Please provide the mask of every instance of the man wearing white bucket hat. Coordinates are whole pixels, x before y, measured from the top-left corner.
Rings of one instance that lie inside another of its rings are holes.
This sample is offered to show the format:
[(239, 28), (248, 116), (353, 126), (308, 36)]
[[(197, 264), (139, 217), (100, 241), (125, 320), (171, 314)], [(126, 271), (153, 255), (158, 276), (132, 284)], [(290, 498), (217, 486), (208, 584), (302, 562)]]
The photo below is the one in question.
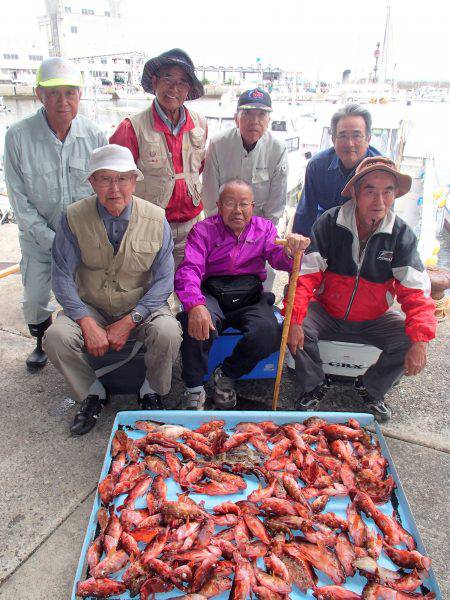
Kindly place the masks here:
[(45, 334), (44, 347), (51, 361), (64, 376), (75, 397), (82, 402), (71, 429), (75, 435), (83, 435), (93, 428), (107, 397), (106, 391), (85, 359), (84, 350), (94, 356), (102, 356), (109, 350), (120, 351), (132, 334), (145, 345), (146, 378), (139, 394), (139, 404), (142, 409), (162, 409), (160, 398), (171, 390), (172, 366), (178, 354), (181, 341), (181, 328), (168, 307), (167, 300), (173, 290), (174, 267), (172, 234), (163, 209), (133, 195), (137, 181), (144, 179), (141, 171), (137, 169), (129, 149), (112, 144), (93, 151), (88, 170), (88, 177), (95, 194), (71, 205), (63, 216), (55, 237), (52, 273), (53, 291), (63, 310)]
[(28, 369), (34, 371), (45, 366), (47, 359), (41, 345), (43, 334), (50, 324), (55, 306), (50, 302), (51, 290), (51, 250), (56, 228), (67, 205), (92, 193), (92, 188), (86, 180), (87, 166), (92, 150), (107, 143), (106, 137), (94, 123), (77, 114), (81, 95), (82, 77), (77, 67), (64, 58), (54, 57), (43, 61), (38, 70), (36, 94), (43, 105), (36, 113), (11, 126), (5, 136), (4, 167), (8, 196), (18, 224), (21, 250), (21, 272), (24, 291), (22, 303), (24, 317), (32, 336), (38, 339), (36, 347), (26, 360)]

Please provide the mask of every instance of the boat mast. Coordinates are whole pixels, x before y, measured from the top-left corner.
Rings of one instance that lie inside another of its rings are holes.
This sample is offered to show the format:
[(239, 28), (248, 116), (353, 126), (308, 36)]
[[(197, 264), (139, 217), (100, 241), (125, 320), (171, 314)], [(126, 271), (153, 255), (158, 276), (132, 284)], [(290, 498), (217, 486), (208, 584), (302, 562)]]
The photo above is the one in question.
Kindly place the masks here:
[(386, 18), (383, 42), (381, 56), (382, 69), (380, 71), (380, 80), (383, 84), (390, 80), (393, 85), (394, 82), (394, 74), (395, 64), (392, 68), (393, 58), (393, 35), (391, 17), (391, 7), (388, 2), (386, 9)]

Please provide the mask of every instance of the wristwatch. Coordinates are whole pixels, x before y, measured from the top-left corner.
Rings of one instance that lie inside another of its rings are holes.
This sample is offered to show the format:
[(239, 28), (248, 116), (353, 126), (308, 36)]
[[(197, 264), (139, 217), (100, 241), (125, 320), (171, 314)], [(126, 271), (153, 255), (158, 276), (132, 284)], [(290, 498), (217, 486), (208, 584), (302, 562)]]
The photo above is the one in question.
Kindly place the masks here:
[(136, 326), (141, 324), (142, 323), (144, 319), (142, 315), (137, 311), (136, 310), (132, 310), (130, 314), (131, 318), (133, 322)]

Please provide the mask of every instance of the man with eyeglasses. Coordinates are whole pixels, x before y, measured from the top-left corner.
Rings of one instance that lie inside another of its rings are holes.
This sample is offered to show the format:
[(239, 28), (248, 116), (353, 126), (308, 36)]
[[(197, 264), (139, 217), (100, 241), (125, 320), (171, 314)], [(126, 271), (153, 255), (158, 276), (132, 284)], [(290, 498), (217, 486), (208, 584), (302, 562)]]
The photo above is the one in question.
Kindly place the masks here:
[(147, 109), (123, 121), (111, 137), (110, 142), (130, 148), (136, 163), (144, 176), (144, 180), (137, 183), (136, 195), (163, 208), (171, 228), (174, 241), (174, 251), (175, 267), (182, 261), (187, 234), (197, 221), (203, 208), (200, 175), (203, 168), (207, 131), (206, 120), (194, 111), (183, 106), (185, 101), (197, 99), (204, 95), (203, 86), (196, 76), (193, 62), (185, 52), (179, 49), (172, 49), (147, 61), (143, 69), (142, 84), (144, 90), (157, 96)]
[(262, 284), (266, 277), (266, 260), (275, 269), (289, 272), (292, 268), (292, 256), (298, 250), (307, 248), (309, 239), (295, 234), (288, 234), (286, 250), (275, 244), (277, 232), (273, 223), (263, 217), (253, 216), (254, 200), (252, 188), (245, 181), (233, 180), (221, 186), (217, 200), (218, 213), (196, 224), (188, 236), (184, 259), (175, 274), (175, 290), (184, 308), (179, 318), (183, 328), (182, 355), (182, 378), (187, 388), (183, 398), (183, 408), (191, 410), (203, 410), (206, 398), (203, 381), (208, 369), (208, 356), (213, 341), (221, 331), (230, 326), (241, 330), (243, 335), (230, 356), (213, 373), (215, 407), (219, 409), (230, 409), (236, 405), (235, 380), (250, 372), (258, 362), (278, 349), (281, 337), (281, 329), (273, 312), (274, 294), (262, 291)]
[[(210, 141), (206, 156), (205, 169), (203, 175), (203, 193), (205, 212), (207, 216), (216, 215), (219, 186), (232, 179), (237, 178), (247, 182), (252, 188), (254, 196), (254, 214), (268, 219), (276, 226), (285, 209), (287, 194), (288, 163), (286, 146), (284, 142), (274, 137), (268, 129), (272, 107), (271, 97), (264, 89), (254, 88), (245, 91), (239, 96), (235, 118), (236, 127), (221, 131), (214, 135)], [(271, 291), (275, 274), (269, 266), (264, 289)]]
[(312, 226), (319, 216), (327, 210), (336, 206), (342, 205), (347, 199), (341, 195), (341, 191), (354, 174), (356, 168), (364, 158), (380, 155), (379, 151), (374, 147), (370, 145), (372, 119), (370, 113), (364, 108), (356, 104), (348, 104), (333, 114), (331, 121), (331, 134), (333, 146), (316, 154), (309, 162), (306, 171), (304, 185), (293, 223), (293, 231), (309, 237)]
[(56, 307), (51, 301), (51, 249), (57, 227), (62, 214), (68, 205), (92, 193), (92, 187), (85, 179), (89, 158), (93, 149), (108, 143), (104, 133), (93, 123), (78, 113), (83, 84), (81, 73), (74, 63), (60, 57), (44, 59), (37, 72), (36, 81), (36, 94), (42, 106), (36, 113), (12, 125), (5, 135), (4, 168), (8, 196), (19, 228), (19, 239), (22, 257), (20, 265), (23, 287), (22, 311), (31, 335), (36, 339), (36, 346), (26, 359), (27, 369), (32, 372), (42, 369), (47, 362), (47, 357), (42, 348), (42, 337), (52, 321), (52, 314)]
[(174, 263), (171, 231), (162, 209), (133, 195), (137, 181), (142, 181), (143, 175), (136, 167), (131, 152), (126, 148), (112, 144), (93, 151), (89, 167), (88, 178), (95, 193), (69, 207), (56, 233), (53, 249), (52, 281), (54, 294), (64, 310), (47, 331), (44, 340), (44, 347), (51, 361), (64, 376), (74, 396), (81, 404), (71, 428), (73, 435), (83, 435), (93, 428), (107, 399), (107, 392), (86, 360), (84, 351), (98, 358), (110, 350), (120, 351), (131, 336), (144, 343), (147, 373), (138, 398), (140, 408), (146, 410), (162, 409), (161, 397), (170, 391), (173, 364), (178, 354), (181, 338), (180, 326), (169, 309), (167, 301), (173, 290)]
[(257, 88), (244, 91), (238, 99), (237, 110), (235, 117), (236, 127), (219, 132), (212, 137), (207, 150), (203, 182), (205, 213), (209, 216), (217, 213), (217, 204), (218, 190), (222, 184), (234, 178), (242, 179), (252, 187), (254, 196), (254, 214), (270, 220), (276, 226), (283, 213), (286, 202), (288, 168), (287, 151), (284, 143), (273, 136), (268, 129), (272, 107), (270, 95), (264, 90)]

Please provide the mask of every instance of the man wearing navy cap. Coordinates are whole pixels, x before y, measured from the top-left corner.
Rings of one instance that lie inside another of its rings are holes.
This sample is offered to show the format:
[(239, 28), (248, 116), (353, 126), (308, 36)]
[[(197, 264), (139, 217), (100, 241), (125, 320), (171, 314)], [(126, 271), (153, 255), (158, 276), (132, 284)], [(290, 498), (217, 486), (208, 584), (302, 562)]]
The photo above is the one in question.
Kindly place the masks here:
[(217, 212), (218, 191), (222, 184), (233, 179), (243, 180), (251, 186), (254, 194), (254, 215), (264, 217), (277, 224), (284, 211), (286, 201), (288, 165), (286, 148), (284, 143), (273, 136), (268, 129), (272, 107), (270, 95), (259, 87), (242, 92), (238, 100), (237, 111), (235, 116), (236, 128), (225, 129), (212, 137), (206, 155), (205, 169), (203, 175), (203, 200), (205, 213), (209, 216)]

